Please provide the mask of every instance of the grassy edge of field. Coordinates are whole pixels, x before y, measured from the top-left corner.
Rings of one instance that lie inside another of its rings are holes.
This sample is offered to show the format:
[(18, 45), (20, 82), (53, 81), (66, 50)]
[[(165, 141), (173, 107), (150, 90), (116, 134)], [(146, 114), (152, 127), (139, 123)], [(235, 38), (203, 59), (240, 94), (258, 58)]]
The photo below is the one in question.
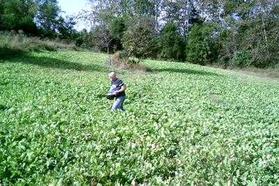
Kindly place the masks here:
[(275, 83), (279, 83), (279, 69), (261, 69), (253, 68), (235, 69), (224, 69), (213, 67), (208, 67), (211, 68), (218, 69), (225, 74), (229, 75), (236, 76), (242, 79), (252, 79), (256, 81), (266, 82)]
[(240, 68), (238, 67), (234, 67), (224, 68), (223, 66), (213, 65), (206, 65), (206, 67), (216, 69), (220, 69), (220, 71), (222, 71), (226, 73), (239, 75), (243, 77), (247, 77), (250, 76), (260, 80), (278, 80), (279, 78), (279, 66), (275, 66), (274, 68), (265, 68), (247, 67)]

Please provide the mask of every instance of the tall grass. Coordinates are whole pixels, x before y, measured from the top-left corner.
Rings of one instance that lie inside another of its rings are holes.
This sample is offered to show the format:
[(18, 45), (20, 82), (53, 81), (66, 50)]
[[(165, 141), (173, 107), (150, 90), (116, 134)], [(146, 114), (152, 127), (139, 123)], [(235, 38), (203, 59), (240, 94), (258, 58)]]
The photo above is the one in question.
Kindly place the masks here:
[(70, 43), (66, 43), (65, 41), (57, 40), (42, 39), (38, 37), (27, 37), (25, 34), (21, 33), (17, 34), (17, 33), (4, 32), (0, 32), (0, 54), (4, 55), (5, 52), (2, 51), (13, 51), (17, 52), (19, 51), (23, 52), (34, 51), (42, 51), (46, 50), (48, 51), (67, 50), (76, 50), (78, 49), (74, 44)]

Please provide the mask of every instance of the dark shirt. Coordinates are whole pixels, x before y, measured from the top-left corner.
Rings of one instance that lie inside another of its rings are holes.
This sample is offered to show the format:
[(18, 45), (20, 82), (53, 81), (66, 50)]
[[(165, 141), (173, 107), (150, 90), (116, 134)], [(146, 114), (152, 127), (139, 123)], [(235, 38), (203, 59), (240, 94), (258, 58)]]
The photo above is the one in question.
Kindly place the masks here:
[[(113, 81), (111, 81), (111, 87), (109, 93), (113, 94), (115, 91), (119, 91), (124, 84), (122, 80), (118, 79), (117, 79)], [(125, 96), (125, 94), (126, 96), (125, 91), (121, 91), (123, 92), (119, 92), (116, 96), (117, 97)]]

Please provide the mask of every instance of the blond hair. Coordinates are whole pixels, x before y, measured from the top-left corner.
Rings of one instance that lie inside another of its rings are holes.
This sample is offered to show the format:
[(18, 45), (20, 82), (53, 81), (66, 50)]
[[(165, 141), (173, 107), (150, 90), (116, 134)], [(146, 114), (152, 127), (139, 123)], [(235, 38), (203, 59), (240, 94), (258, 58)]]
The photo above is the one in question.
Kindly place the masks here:
[(115, 72), (111, 72), (107, 75), (110, 77), (116, 77), (116, 73)]

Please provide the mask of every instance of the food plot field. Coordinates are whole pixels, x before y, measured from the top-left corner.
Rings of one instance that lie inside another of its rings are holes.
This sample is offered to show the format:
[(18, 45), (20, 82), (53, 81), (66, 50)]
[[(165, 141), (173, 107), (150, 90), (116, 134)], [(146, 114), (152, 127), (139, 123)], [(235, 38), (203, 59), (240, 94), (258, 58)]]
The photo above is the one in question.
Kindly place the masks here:
[(101, 95), (107, 94), (110, 84), (107, 74), (110, 70), (106, 65), (107, 55), (87, 52), (42, 52), (22, 55), (0, 61), (0, 185), (20, 184), (25, 185), (55, 184), (66, 185), (97, 185), (129, 185), (133, 184), (162, 185), (279, 185), (279, 82), (266, 80), (261, 80), (248, 76), (243, 77), (232, 73), (228, 74), (222, 70), (181, 63), (146, 60), (143, 64), (150, 68), (149, 72), (117, 70), (120, 76), (128, 86), (125, 108), (127, 112), (109, 112), (112, 102)]

